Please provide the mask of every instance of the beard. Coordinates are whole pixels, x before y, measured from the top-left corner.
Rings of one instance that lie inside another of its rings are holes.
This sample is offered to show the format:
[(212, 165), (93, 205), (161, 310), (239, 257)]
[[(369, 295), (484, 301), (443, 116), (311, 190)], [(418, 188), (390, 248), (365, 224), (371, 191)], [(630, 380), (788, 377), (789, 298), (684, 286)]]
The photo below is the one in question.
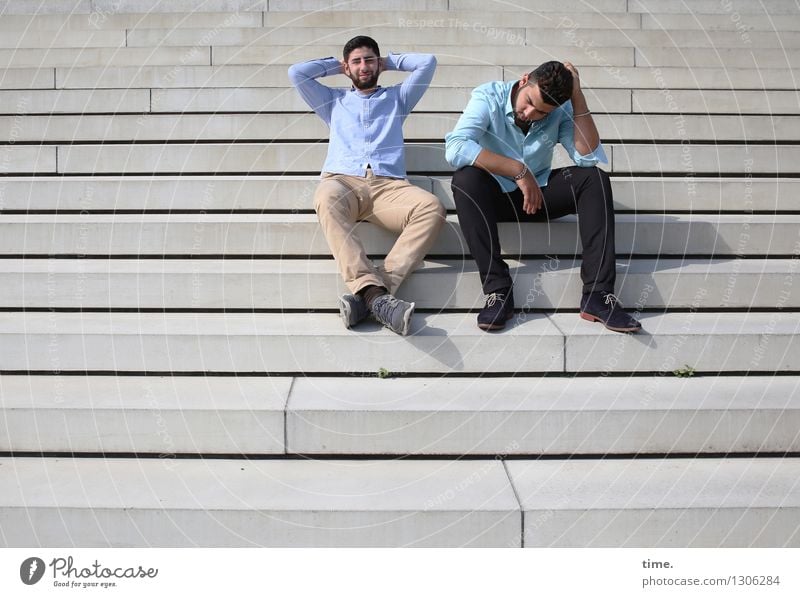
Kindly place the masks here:
[(371, 89), (377, 86), (378, 78), (378, 72), (375, 75), (366, 79), (362, 79), (355, 75), (350, 75), (351, 80), (356, 89), (363, 90)]

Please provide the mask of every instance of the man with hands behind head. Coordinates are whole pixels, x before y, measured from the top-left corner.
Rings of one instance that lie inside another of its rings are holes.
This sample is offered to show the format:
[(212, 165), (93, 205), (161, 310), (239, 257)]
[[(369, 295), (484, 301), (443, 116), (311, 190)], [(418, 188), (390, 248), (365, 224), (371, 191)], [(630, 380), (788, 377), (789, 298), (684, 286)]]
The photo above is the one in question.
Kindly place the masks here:
[[(453, 175), (452, 188), (461, 229), (478, 268), (487, 303), (478, 315), (478, 326), (486, 331), (502, 329), (513, 315), (514, 307), (512, 281), (507, 264), (501, 257), (497, 223), (505, 221), (522, 222), (542, 221), (577, 213), (580, 237), (583, 244), (581, 318), (601, 322), (609, 329), (620, 332), (637, 332), (641, 327), (640, 323), (623, 311), (614, 292), (616, 275), (613, 201), (609, 176), (595, 165), (607, 161), (597, 130), (582, 90), (577, 69), (570, 63), (549, 61), (514, 82), (490, 82), (476, 88), (454, 130), (446, 135), (446, 158), (457, 170)], [(577, 166), (552, 170), (551, 165), (555, 144), (561, 142)]]
[[(342, 62), (332, 57), (295, 64), (289, 70), (289, 78), (304, 100), (331, 129), (328, 153), (313, 203), (323, 231), (349, 292), (339, 299), (340, 314), (348, 329), (372, 314), (379, 322), (398, 334), (407, 335), (415, 304), (393, 297), (400, 284), (422, 261), (444, 222), (445, 209), (434, 195), (406, 181), (402, 124), (431, 82), (436, 66), (435, 57), (424, 54), (391, 54), (382, 58), (377, 43), (367, 36), (356, 36), (344, 46)], [(380, 268), (373, 265), (355, 231), (356, 221), (368, 221), (400, 234)], [(379, 75), (386, 70), (409, 71), (409, 75), (402, 84), (389, 87), (378, 86)], [(350, 88), (329, 88), (316, 79), (338, 74), (345, 74), (351, 82)]]

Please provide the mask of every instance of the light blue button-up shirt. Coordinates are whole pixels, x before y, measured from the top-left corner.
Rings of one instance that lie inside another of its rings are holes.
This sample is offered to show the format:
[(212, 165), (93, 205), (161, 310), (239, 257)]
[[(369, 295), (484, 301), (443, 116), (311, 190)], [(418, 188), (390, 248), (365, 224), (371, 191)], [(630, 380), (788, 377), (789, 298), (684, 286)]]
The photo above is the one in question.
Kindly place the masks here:
[[(474, 89), (471, 98), (453, 131), (446, 135), (446, 159), (452, 166), (459, 168), (473, 164), (483, 149), (524, 162), (535, 177), (540, 187), (547, 186), (550, 173), (555, 145), (559, 142), (564, 146), (576, 165), (583, 167), (595, 166), (598, 162), (608, 163), (601, 143), (592, 153), (581, 155), (574, 146), (574, 129), (572, 104), (569, 100), (541, 119), (532, 123), (528, 133), (524, 134), (514, 121), (514, 111), (511, 101), (511, 93), (515, 82), (496, 81), (484, 84)], [(505, 192), (510, 192), (518, 187), (513, 179), (498, 175), (493, 175)]]
[(341, 61), (331, 57), (295, 64), (289, 68), (289, 78), (304, 100), (330, 127), (330, 137), (327, 157), (322, 171), (366, 177), (366, 170), (369, 165), (375, 175), (396, 178), (406, 178), (404, 154), (403, 122), (422, 96), (432, 80), (436, 65), (436, 57), (426, 54), (390, 54), (385, 57), (385, 70), (410, 71), (411, 75), (401, 84), (389, 87), (378, 87), (372, 94), (365, 94), (354, 88), (329, 88), (315, 79), (341, 73)]

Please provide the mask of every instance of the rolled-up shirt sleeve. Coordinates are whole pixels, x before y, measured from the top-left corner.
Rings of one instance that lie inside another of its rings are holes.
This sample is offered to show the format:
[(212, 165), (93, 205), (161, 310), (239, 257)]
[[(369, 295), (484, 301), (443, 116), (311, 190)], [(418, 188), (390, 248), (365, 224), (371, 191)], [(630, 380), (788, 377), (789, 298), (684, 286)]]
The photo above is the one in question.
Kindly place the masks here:
[(445, 157), (449, 164), (456, 168), (473, 165), (483, 148), (479, 141), (487, 132), (491, 118), (490, 106), (481, 90), (476, 89), (453, 130), (445, 135)]
[(385, 69), (409, 72), (412, 74), (400, 85), (400, 96), (405, 114), (409, 114), (420, 100), (432, 81), (436, 69), (437, 63), (435, 56), (428, 54), (397, 54), (389, 53), (384, 59)]
[(302, 98), (323, 120), (330, 123), (333, 96), (332, 89), (320, 83), (316, 79), (341, 73), (341, 64), (339, 60), (330, 57), (300, 63), (292, 65), (288, 71), (289, 80), (299, 93)]
[(559, 127), (559, 141), (564, 147), (575, 164), (580, 167), (591, 167), (601, 163), (609, 163), (601, 141), (597, 146), (593, 151), (586, 154), (581, 154), (575, 146), (574, 139), (574, 125), (571, 107), (564, 106), (564, 110), (565, 114), (564, 119)]

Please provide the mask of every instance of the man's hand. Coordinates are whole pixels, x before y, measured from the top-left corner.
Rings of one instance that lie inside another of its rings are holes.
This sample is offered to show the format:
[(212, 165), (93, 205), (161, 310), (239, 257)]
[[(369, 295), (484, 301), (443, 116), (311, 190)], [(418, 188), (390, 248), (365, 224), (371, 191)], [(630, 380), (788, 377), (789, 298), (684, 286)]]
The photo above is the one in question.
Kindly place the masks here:
[(523, 211), (527, 214), (532, 215), (542, 208), (543, 204), (543, 196), (540, 188), (535, 178), (529, 170), (524, 177), (515, 182), (523, 194)]
[(573, 82), (572, 97), (575, 97), (579, 93), (581, 93), (580, 80), (579, 74), (577, 68), (570, 62), (563, 62), (565, 68), (572, 73), (573, 77)]

